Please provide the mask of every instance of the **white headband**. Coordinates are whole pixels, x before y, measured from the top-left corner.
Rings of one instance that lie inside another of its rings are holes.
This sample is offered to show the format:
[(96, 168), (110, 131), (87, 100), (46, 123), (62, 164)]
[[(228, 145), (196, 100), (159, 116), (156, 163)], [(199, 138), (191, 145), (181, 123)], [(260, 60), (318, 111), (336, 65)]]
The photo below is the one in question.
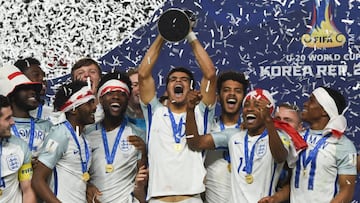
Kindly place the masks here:
[(60, 107), (60, 111), (65, 112), (67, 112), (91, 100), (91, 99), (95, 99), (95, 97), (91, 91), (88, 86), (85, 86), (75, 93), (66, 101), (64, 105)]
[(100, 87), (98, 91), (97, 96), (99, 98), (105, 94), (109, 92), (116, 91), (118, 91), (125, 92), (128, 97), (130, 95), (130, 91), (129, 88), (125, 83), (120, 80), (114, 79), (112, 79), (106, 82)]
[(243, 107), (246, 101), (246, 100), (251, 99), (257, 99), (263, 98), (270, 102), (270, 105), (268, 106), (270, 109), (270, 113), (272, 113), (274, 109), (275, 105), (275, 104), (274, 100), (272, 96), (267, 90), (260, 89), (256, 89), (254, 90), (253, 90), (246, 95), (243, 101)]
[[(343, 115), (344, 111), (339, 116), (338, 109), (334, 100), (328, 93), (324, 88), (320, 87), (315, 89), (312, 93), (318, 102), (323, 108), (328, 115), (329, 115), (330, 119), (325, 128), (324, 131), (325, 134), (329, 132), (331, 132), (337, 135), (341, 134), (346, 130), (347, 124), (346, 118)], [(337, 132), (334, 132), (334, 130)]]

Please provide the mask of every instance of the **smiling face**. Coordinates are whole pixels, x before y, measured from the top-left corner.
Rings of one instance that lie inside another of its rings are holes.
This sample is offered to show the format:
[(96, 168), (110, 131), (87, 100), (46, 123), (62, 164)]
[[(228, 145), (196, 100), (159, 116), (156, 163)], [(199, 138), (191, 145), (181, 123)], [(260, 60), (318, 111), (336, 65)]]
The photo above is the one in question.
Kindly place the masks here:
[(125, 92), (119, 91), (110, 91), (100, 97), (100, 102), (103, 108), (105, 114), (105, 118), (119, 118), (119, 119), (123, 117), (126, 111), (127, 106), (128, 104), (129, 98)]
[(77, 120), (78, 120), (80, 124), (85, 125), (91, 124), (95, 122), (95, 115), (96, 107), (94, 99), (92, 99), (87, 102), (83, 104), (82, 104), (76, 108), (77, 116)]
[(243, 84), (233, 80), (228, 80), (223, 82), (220, 90), (219, 99), (220, 105), (221, 103), (222, 114), (231, 114), (231, 115), (239, 113), (244, 96), (244, 91)]
[(91, 88), (94, 94), (96, 91), (96, 89), (100, 80), (101, 76), (101, 72), (100, 74), (99, 69), (95, 64), (93, 64), (86, 66), (82, 66), (74, 71), (72, 74), (74, 79), (82, 81), (87, 82), (88, 79), (86, 78), (89, 78), (91, 83)]
[(265, 127), (265, 123), (263, 119), (261, 119), (261, 115), (260, 110), (258, 103), (258, 100), (254, 98), (249, 98), (244, 102), (243, 109), (243, 122), (245, 126), (246, 130), (247, 128), (251, 136), (260, 134), (264, 131)]
[(190, 78), (186, 73), (182, 72), (173, 72), (169, 77), (167, 87), (167, 91), (169, 98), (169, 103), (171, 103), (177, 105), (185, 105), (186, 97), (188, 93), (190, 90)]
[(25, 87), (25, 85), (14, 91), (14, 96), (11, 96), (13, 105), (15, 105), (20, 109), (25, 110), (23, 111), (28, 111), (36, 109), (38, 107), (40, 99), (39, 97), (39, 93), (37, 94), (35, 90), (30, 86), (26, 85)]

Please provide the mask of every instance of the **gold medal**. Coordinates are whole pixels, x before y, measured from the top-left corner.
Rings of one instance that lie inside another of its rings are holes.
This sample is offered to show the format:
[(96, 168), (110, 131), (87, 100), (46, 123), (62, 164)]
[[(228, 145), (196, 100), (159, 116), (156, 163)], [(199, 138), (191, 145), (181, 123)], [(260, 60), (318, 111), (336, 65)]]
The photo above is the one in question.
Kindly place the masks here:
[(1, 188), (0, 191), (0, 196), (2, 196), (3, 192)]
[(179, 143), (175, 143), (177, 144), (174, 144), (174, 149), (177, 151), (181, 151), (182, 147), (183, 146)]
[(107, 173), (109, 173), (113, 172), (114, 169), (112, 164), (106, 164), (105, 168)]
[(230, 162), (227, 166), (229, 172), (231, 173), (231, 165)]
[(306, 176), (306, 169), (303, 170), (303, 175)]
[(253, 176), (251, 174), (247, 174), (246, 176), (245, 174), (245, 180), (248, 184), (252, 184), (253, 182)]
[(83, 172), (82, 179), (87, 182), (90, 178), (90, 174), (88, 172), (85, 172), (84, 174)]

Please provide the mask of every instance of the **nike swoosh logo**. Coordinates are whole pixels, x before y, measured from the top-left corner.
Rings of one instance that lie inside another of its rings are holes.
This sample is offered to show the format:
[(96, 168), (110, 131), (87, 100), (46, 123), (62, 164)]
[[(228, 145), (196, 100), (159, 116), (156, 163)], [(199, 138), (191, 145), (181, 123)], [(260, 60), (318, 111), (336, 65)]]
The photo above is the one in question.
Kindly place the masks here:
[(242, 143), (238, 141), (234, 141), (234, 144), (237, 145), (237, 144), (241, 144)]
[(76, 154), (80, 151), (76, 150), (72, 152), (74, 153), (72, 154)]

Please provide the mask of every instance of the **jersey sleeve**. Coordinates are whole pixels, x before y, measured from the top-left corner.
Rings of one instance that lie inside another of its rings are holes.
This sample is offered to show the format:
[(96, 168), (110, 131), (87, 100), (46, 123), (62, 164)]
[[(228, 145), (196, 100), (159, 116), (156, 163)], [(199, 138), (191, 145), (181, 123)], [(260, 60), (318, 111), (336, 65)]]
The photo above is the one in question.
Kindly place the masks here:
[(357, 157), (356, 153), (356, 149), (353, 143), (347, 138), (346, 137), (342, 137), (337, 147), (336, 154), (336, 160), (338, 168), (338, 174), (343, 175), (355, 175), (357, 174), (356, 167), (356, 161)]
[(21, 140), (20, 141), (22, 142), (20, 142), (22, 146), (21, 146), (24, 152), (24, 161), (22, 165), (18, 171), (18, 178), (20, 182), (22, 181), (31, 180), (33, 172), (31, 161), (32, 157), (31, 151), (29, 149), (26, 143)]
[(228, 148), (228, 143), (230, 138), (235, 134), (239, 132), (239, 129), (235, 128), (228, 128), (224, 130), (219, 132), (212, 132), (211, 135), (213, 139), (216, 151), (217, 150), (227, 150)]
[(53, 169), (58, 161), (66, 151), (68, 146), (69, 139), (67, 135), (66, 131), (65, 131), (57, 126), (53, 128), (52, 128), (43, 145), (43, 149), (38, 159), (40, 161), (49, 168)]

